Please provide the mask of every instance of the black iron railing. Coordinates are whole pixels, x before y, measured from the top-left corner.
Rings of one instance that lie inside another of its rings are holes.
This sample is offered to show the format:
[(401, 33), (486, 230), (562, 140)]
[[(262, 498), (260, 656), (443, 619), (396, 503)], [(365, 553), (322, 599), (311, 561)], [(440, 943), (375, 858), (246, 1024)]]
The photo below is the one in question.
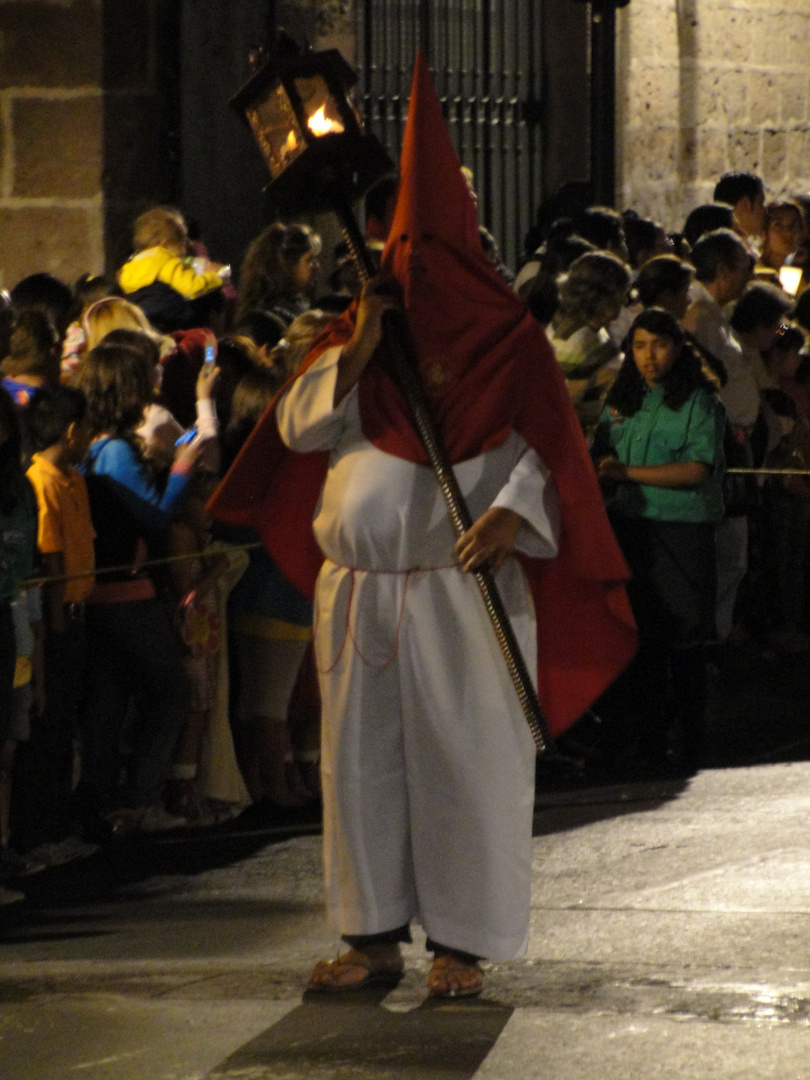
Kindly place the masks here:
[(515, 268), (523, 249), (523, 239), (542, 196), (540, 108), (541, 68), (539, 3), (530, 0), (363, 0), (359, 31), (362, 107), (366, 126), (379, 137), (396, 161), (405, 122), (413, 59), (419, 45), (425, 50), (458, 156), (474, 173), (481, 220), (494, 235), (506, 264)]

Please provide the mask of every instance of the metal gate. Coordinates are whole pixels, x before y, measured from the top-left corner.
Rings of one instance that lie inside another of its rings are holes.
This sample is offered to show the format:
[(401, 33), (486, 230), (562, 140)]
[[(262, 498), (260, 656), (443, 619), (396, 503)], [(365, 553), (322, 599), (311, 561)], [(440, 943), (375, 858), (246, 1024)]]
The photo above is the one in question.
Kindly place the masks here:
[(533, 221), (542, 193), (540, 129), (541, 25), (540, 0), (363, 0), (359, 48), (362, 98), (366, 125), (379, 136), (395, 161), (398, 156), (407, 109), (413, 60), (420, 45), (428, 60), (456, 151), (462, 163), (473, 170), (481, 220), (495, 237), (507, 266), (515, 267), (523, 250), (523, 237)]

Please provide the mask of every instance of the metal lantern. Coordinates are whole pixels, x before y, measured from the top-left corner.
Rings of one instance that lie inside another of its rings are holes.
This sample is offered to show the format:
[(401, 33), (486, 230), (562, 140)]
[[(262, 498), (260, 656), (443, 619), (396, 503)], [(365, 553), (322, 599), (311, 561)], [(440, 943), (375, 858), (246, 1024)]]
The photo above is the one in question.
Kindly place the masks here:
[(375, 136), (363, 134), (358, 115), (349, 94), (357, 82), (357, 75), (337, 50), (274, 53), (229, 103), (249, 124), (263, 153), (272, 178), (267, 192), (279, 207), (293, 211), (320, 211), (334, 208), (336, 196), (351, 203), (361, 198), (383, 176), (396, 168)]

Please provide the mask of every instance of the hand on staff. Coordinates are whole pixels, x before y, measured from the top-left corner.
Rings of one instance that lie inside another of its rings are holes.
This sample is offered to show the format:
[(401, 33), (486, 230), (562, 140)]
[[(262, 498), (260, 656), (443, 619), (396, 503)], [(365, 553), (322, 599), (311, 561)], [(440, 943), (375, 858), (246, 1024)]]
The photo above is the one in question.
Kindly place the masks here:
[(492, 507), (483, 514), (456, 542), (454, 549), (463, 571), (468, 572), (478, 570), (485, 562), (493, 572), (498, 569), (508, 554), (512, 551), (522, 519), (515, 511), (500, 507)]
[(385, 311), (400, 308), (402, 304), (400, 287), (395, 278), (379, 275), (364, 286), (360, 294), (354, 333), (343, 349), (339, 362), (334, 397), (334, 406), (338, 405), (357, 382), (364, 368), (382, 339), (382, 317)]

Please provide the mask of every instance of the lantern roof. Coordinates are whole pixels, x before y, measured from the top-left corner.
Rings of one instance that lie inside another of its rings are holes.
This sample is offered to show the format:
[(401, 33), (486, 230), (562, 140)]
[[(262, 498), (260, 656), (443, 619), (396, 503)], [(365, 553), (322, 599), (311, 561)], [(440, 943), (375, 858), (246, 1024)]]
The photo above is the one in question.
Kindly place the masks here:
[(336, 48), (316, 52), (310, 49), (293, 52), (289, 45), (284, 49), (274, 51), (260, 69), (234, 94), (229, 103), (247, 123), (245, 112), (255, 101), (260, 100), (275, 83), (286, 77), (291, 78), (321, 75), (330, 83), (334, 83), (348, 91), (358, 82), (358, 75)]

